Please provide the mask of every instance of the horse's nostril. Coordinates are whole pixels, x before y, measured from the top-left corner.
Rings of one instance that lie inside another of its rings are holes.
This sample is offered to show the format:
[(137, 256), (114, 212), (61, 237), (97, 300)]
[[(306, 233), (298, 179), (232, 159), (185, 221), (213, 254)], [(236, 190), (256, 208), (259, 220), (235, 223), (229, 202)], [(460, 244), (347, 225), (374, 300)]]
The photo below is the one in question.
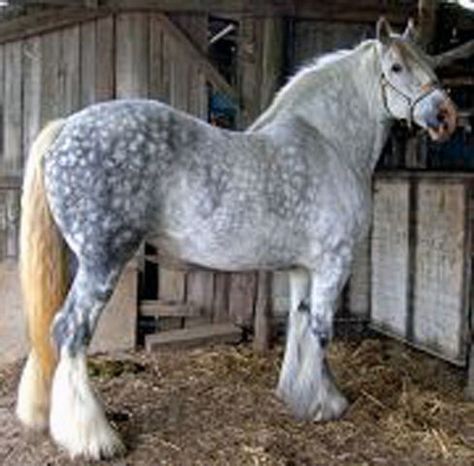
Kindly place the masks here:
[(445, 113), (441, 111), (437, 113), (437, 119), (439, 123), (443, 123), (445, 120)]

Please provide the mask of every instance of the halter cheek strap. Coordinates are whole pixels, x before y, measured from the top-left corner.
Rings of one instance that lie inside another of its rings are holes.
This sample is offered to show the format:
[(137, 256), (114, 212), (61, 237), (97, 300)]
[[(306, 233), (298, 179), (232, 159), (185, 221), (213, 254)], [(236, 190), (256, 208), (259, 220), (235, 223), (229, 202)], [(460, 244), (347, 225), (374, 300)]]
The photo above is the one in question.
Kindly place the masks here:
[(382, 72), (380, 82), (381, 80), (382, 95), (383, 103), (386, 111), (391, 114), (388, 104), (386, 87), (390, 88), (407, 101), (408, 107), (406, 120), (409, 128), (411, 128), (413, 122), (414, 110), (417, 104), (431, 93), (439, 89), (439, 86), (437, 82), (430, 82), (421, 86), (419, 93), (413, 98), (399, 89), (388, 79), (384, 73)]

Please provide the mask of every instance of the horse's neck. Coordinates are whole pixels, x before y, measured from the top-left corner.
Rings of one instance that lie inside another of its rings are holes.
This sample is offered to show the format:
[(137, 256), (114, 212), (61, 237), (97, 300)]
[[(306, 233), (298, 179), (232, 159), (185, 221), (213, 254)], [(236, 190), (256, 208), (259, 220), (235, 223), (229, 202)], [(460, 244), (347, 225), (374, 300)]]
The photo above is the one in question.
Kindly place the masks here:
[(282, 123), (287, 129), (292, 119), (295, 125), (302, 120), (331, 142), (346, 161), (355, 167), (365, 172), (372, 173), (389, 131), (390, 124), (384, 109), (380, 87), (380, 68), (374, 43), (367, 43), (335, 61), (313, 71), (308, 69), (295, 78), (264, 114), (252, 125), (251, 130), (269, 134), (278, 134)]

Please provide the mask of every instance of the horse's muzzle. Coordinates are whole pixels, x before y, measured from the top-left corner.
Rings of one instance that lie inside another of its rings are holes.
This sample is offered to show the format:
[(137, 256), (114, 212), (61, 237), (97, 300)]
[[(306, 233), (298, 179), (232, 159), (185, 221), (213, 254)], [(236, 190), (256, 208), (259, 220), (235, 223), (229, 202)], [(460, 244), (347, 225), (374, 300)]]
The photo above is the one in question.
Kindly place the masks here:
[(438, 142), (446, 141), (456, 129), (457, 121), (457, 112), (454, 104), (450, 98), (441, 90), (436, 90), (428, 97), (419, 101), (415, 109), (414, 115), (414, 119), (419, 125), (427, 130), (432, 140)]

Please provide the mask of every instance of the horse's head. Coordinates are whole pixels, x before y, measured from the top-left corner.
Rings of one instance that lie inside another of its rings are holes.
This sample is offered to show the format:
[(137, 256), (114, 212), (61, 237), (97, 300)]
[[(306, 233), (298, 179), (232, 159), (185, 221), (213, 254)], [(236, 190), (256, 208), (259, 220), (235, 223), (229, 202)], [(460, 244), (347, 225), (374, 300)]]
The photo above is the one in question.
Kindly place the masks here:
[(414, 122), (428, 131), (432, 139), (436, 141), (444, 141), (452, 134), (456, 126), (457, 114), (454, 104), (441, 86), (433, 70), (432, 61), (422, 50), (415, 45), (414, 38), (415, 33), (413, 22), (410, 20), (405, 31), (402, 35), (394, 34), (386, 20), (382, 17), (377, 24), (377, 35), (382, 71), (381, 81), (384, 104), (389, 113), (396, 119), (405, 119), (409, 125)]

